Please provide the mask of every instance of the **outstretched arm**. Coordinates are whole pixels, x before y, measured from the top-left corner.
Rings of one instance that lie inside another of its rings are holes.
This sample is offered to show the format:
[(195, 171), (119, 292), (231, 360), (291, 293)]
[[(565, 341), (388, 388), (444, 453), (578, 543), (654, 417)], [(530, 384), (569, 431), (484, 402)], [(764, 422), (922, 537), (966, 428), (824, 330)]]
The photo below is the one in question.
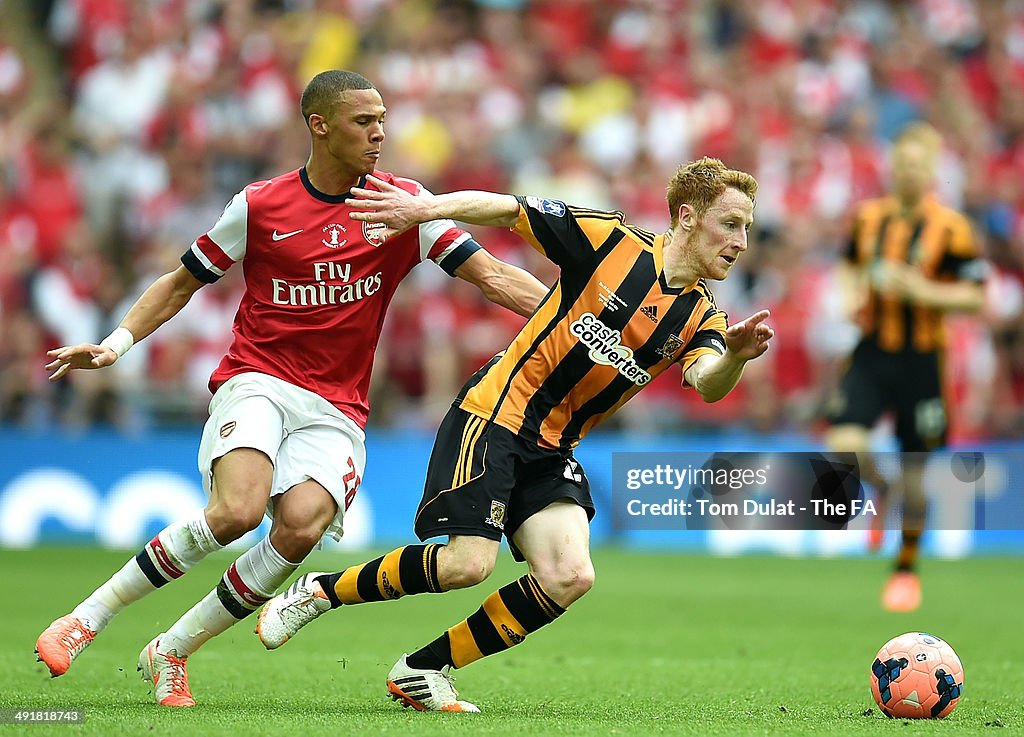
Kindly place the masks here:
[(58, 348), (47, 352), (47, 356), (53, 360), (45, 368), (52, 372), (49, 381), (57, 381), (73, 369), (96, 369), (111, 365), (135, 342), (142, 340), (179, 312), (194, 294), (204, 283), (195, 278), (184, 266), (179, 266), (175, 271), (161, 276), (147, 289), (130, 309), (115, 332), (101, 344), (82, 344)]
[[(416, 195), (369, 175), (368, 180), (380, 191), (354, 187), (351, 191), (355, 198), (347, 201), (352, 207), (364, 210), (350, 215), (355, 220), (384, 223), (387, 227), (383, 237), (390, 237), (422, 223), (442, 219), (452, 219), (479, 225), (512, 227), (517, 220), (520, 208), (518, 200), (511, 195), (469, 190), (437, 195), (424, 191)], [(477, 286), (490, 301), (524, 316), (530, 316), (548, 291), (547, 287), (528, 272), (499, 260), (481, 249), (456, 269), (455, 275)]]
[(380, 190), (357, 188), (351, 190), (353, 197), (346, 201), (350, 206), (366, 211), (352, 213), (351, 217), (355, 220), (384, 223), (387, 227), (385, 238), (400, 233), (415, 225), (434, 220), (448, 218), (468, 223), (488, 226), (509, 227), (514, 225), (518, 217), (520, 208), (519, 203), (513, 195), (481, 191), (465, 190), (446, 194), (434, 195), (424, 191), (416, 195), (369, 175), (366, 179)]
[(729, 327), (726, 331), (726, 352), (721, 356), (703, 355), (686, 370), (685, 381), (695, 388), (705, 402), (715, 402), (725, 397), (738, 383), (746, 362), (760, 356), (768, 349), (770, 340), (774, 335), (774, 331), (763, 322), (770, 316), (769, 310), (762, 310), (744, 320)]
[(875, 286), (881, 293), (897, 297), (918, 305), (946, 312), (958, 312), (975, 313), (981, 310), (984, 305), (984, 290), (981, 284), (964, 280), (952, 282), (946, 282), (928, 278), (912, 265), (890, 262), (882, 262), (873, 273)]
[(481, 248), (459, 266), (454, 272), (456, 276), (477, 286), (489, 300), (518, 314), (527, 317), (531, 316), (549, 289), (529, 272), (500, 260)]

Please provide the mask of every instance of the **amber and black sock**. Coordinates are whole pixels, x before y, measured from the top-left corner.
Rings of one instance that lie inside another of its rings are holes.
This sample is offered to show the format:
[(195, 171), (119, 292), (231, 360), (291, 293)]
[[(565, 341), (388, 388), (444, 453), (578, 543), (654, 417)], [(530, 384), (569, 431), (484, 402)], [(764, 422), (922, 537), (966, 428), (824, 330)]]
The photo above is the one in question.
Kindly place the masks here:
[(922, 534), (922, 530), (918, 529), (904, 529), (902, 533), (902, 543), (897, 557), (895, 570), (898, 572), (910, 572), (914, 570), (916, 566), (918, 555), (919, 545)]
[(404, 546), (370, 562), (348, 568), (342, 572), (321, 576), (316, 579), (322, 586), (333, 607), (337, 606), (396, 599), (408, 595), (440, 592), (437, 565), (438, 544)]
[(438, 670), (445, 666), (462, 667), (479, 659), (507, 649), (522, 642), (528, 634), (555, 620), (565, 610), (543, 591), (535, 578), (528, 574), (491, 594), (474, 614), (451, 628), (425, 647), (407, 657), (409, 667)]

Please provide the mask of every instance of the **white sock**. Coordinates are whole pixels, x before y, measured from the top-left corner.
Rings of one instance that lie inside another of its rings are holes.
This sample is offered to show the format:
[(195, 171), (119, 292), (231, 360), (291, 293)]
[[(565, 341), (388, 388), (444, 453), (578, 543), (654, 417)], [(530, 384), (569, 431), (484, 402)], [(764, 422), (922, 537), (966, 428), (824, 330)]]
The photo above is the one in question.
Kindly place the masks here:
[(223, 547), (215, 539), (207, 523), (204, 511), (194, 517), (174, 523), (160, 532), (115, 574), (73, 610), (72, 615), (79, 618), (91, 630), (98, 632), (105, 628), (112, 618), (125, 607), (182, 575), (199, 562), (208, 554)]
[(229, 567), (217, 587), (187, 612), (161, 637), (159, 650), (163, 652), (172, 652), (178, 657), (188, 657), (211, 638), (223, 632), (253, 612), (273, 596), (279, 586), (287, 580), (299, 565), (288, 561), (275, 550), (267, 536), (245, 553)]

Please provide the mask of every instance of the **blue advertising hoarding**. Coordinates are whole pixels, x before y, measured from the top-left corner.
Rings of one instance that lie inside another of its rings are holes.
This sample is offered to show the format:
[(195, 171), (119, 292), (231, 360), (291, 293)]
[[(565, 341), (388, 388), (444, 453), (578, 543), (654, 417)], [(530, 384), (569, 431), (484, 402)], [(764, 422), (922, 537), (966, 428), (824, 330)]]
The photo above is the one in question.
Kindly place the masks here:
[[(199, 436), (198, 430), (154, 433), (136, 437), (95, 430), (79, 435), (27, 433), (0, 430), (0, 546), (17, 548), (56, 543), (94, 544), (119, 548), (136, 548), (170, 522), (206, 504), (195, 460)], [(856, 554), (864, 551), (864, 530), (641, 529), (614, 523), (613, 460), (641, 453), (650, 458), (681, 453), (816, 451), (815, 441), (805, 437), (725, 435), (703, 438), (695, 436), (630, 436), (608, 433), (590, 436), (576, 454), (588, 473), (598, 510), (592, 529), (594, 543), (646, 547), (705, 549), (727, 555), (751, 551), (817, 555)], [(368, 465), (363, 484), (346, 520), (346, 535), (340, 546), (349, 548), (384, 546), (409, 540), (433, 437), (427, 434), (370, 432), (367, 438)], [(991, 550), (1024, 552), (1024, 521), (1000, 518), (997, 529), (937, 529), (926, 539), (932, 554), (955, 556)], [(1024, 474), (1024, 445), (973, 447), (987, 457), (984, 494), (1002, 510), (1020, 509), (1013, 480)], [(269, 526), (265, 525), (239, 542), (239, 547), (248, 545)]]

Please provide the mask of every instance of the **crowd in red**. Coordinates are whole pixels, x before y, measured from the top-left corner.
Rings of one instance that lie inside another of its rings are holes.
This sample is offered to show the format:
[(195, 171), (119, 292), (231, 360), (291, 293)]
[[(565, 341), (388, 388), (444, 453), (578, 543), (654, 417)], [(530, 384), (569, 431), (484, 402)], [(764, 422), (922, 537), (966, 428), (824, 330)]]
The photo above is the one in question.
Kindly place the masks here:
[[(460, 0), (52, 0), (24, 4), (27, 28), (0, 25), (0, 421), (35, 426), (112, 422), (126, 427), (202, 419), (208, 399), (206, 378), (228, 343), (241, 273), (201, 290), (181, 315), (134, 349), (109, 372), (78, 372), (70, 382), (50, 386), (42, 367), (46, 348), (102, 338), (151, 279), (168, 270), (243, 184), (293, 169), (306, 158), (308, 138), (297, 109), (297, 95), (311, 75), (325, 68), (354, 68), (376, 82), (389, 109), (383, 169), (418, 179), (435, 191), (475, 188), (543, 195), (595, 208), (624, 210), (632, 222), (659, 231), (668, 227), (663, 185), (679, 163), (708, 154), (755, 174), (761, 183), (752, 247), (717, 291), (720, 306), (737, 317), (768, 306), (777, 337), (767, 357), (750, 365), (738, 392), (708, 409), (670, 373), (627, 407), (621, 421), (636, 431), (744, 425), (762, 431), (813, 429), (856, 333), (842, 314), (833, 277), (853, 202), (885, 191), (889, 143), (908, 121), (927, 119), (943, 134), (945, 148), (936, 187), (943, 200), (971, 215), (992, 270), (984, 315), (950, 321), (950, 390), (957, 399), (954, 438), (1017, 436), (1024, 427), (1024, 4), (1010, 0)], [(377, 357), (375, 423), (432, 427), (463, 380), (514, 335), (522, 321), (483, 302), (475, 291), (426, 267), (416, 270), (396, 298)], [(552, 281), (554, 270), (511, 233), (479, 228), (475, 234), (490, 250)]]

